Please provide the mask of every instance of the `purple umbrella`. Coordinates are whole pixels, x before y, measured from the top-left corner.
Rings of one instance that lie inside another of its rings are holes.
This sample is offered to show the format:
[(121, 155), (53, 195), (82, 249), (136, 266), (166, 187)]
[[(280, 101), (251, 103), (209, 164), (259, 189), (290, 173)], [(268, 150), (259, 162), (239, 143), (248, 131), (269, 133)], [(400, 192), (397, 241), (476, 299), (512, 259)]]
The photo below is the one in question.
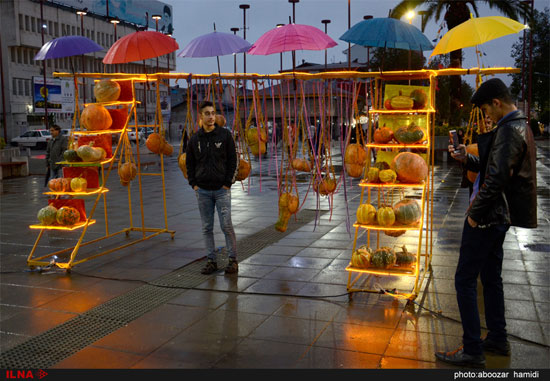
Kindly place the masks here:
[(252, 45), (242, 38), (233, 34), (220, 32), (217, 32), (214, 23), (214, 32), (197, 37), (190, 42), (177, 56), (180, 57), (192, 57), (196, 58), (201, 57), (217, 57), (218, 65), (218, 71), (220, 74), (219, 56), (246, 52)]
[(34, 60), (39, 60), (60, 58), (90, 53), (103, 50), (103, 47), (102, 47), (93, 41), (83, 36), (64, 36), (52, 40), (43, 45), (39, 52), (35, 55)]

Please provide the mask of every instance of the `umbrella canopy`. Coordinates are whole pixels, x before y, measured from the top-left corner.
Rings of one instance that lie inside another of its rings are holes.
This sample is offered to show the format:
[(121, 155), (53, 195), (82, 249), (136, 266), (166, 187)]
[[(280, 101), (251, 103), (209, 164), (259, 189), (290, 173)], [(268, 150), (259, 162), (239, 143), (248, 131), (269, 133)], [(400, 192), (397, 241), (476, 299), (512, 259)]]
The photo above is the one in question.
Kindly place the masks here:
[(247, 51), (251, 46), (251, 44), (239, 36), (233, 34), (214, 31), (214, 32), (197, 37), (190, 42), (177, 56), (180, 57), (207, 57), (222, 56), (235, 53), (242, 53)]
[(433, 46), (426, 36), (417, 28), (414, 26), (393, 18), (371, 18), (373, 19), (364, 20), (354, 25), (340, 37), (340, 40), (368, 47), (391, 48), (422, 51), (433, 49)]
[(34, 60), (40, 60), (60, 58), (78, 55), (95, 52), (103, 50), (103, 47), (102, 47), (93, 41), (83, 36), (64, 36), (52, 40), (44, 44), (37, 54), (35, 55)]
[(116, 41), (107, 52), (102, 63), (111, 64), (124, 63), (144, 60), (161, 56), (172, 52), (180, 48), (177, 42), (171, 37), (155, 31), (138, 31), (125, 36)]
[(263, 34), (252, 46), (247, 53), (254, 55), (266, 55), (290, 51), (301, 50), (322, 50), (336, 46), (336, 42), (321, 30), (312, 26), (300, 24), (289, 24), (287, 25), (275, 28)]
[(487, 16), (489, 17), (471, 18), (467, 21), (462, 23), (448, 31), (441, 39), (432, 52), (431, 56), (448, 53), (452, 51), (474, 46), (482, 44), (488, 41), (518, 32), (529, 27), (509, 18), (498, 16)]

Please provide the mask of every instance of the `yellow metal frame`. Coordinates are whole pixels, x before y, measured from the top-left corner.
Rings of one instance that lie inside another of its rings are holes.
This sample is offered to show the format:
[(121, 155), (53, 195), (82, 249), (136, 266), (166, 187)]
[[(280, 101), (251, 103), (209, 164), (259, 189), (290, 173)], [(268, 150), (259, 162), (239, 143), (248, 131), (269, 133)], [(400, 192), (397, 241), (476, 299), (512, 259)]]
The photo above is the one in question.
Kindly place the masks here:
[[(65, 261), (56, 261), (55, 265), (68, 271), (73, 267), (79, 264), (152, 238), (163, 233), (168, 233), (174, 239), (175, 231), (168, 228), (165, 186), (164, 163), (164, 155), (160, 153), (161, 173), (142, 173), (139, 147), (136, 143), (136, 161), (140, 203), (141, 227), (134, 227), (130, 184), (128, 188), (128, 198), (129, 226), (113, 233), (109, 232), (107, 200), (106, 196), (109, 191), (106, 187), (106, 183), (112, 170), (115, 159), (121, 150), (124, 135), (133, 127), (138, 137), (138, 127), (153, 127), (157, 133), (164, 135), (164, 130), (160, 105), (160, 79), (138, 74), (113, 76), (102, 73), (84, 73), (80, 74), (54, 73), (61, 77), (73, 76), (75, 83), (75, 113), (72, 125), (71, 136), (80, 135), (121, 134), (116, 147), (111, 158), (98, 162), (59, 162), (65, 166), (84, 167), (95, 166), (100, 168), (101, 178), (100, 188), (90, 189), (85, 192), (45, 192), (43, 193), (58, 198), (64, 195), (69, 195), (73, 197), (96, 197), (86, 220), (71, 226), (46, 226), (39, 224), (30, 225), (29, 228), (41, 230), (27, 259), (27, 265), (32, 268), (36, 266), (45, 266), (50, 264), (48, 258), (70, 252), (69, 259)], [(78, 77), (83, 78), (109, 78), (119, 80), (132, 80), (132, 101), (120, 102), (100, 102), (96, 103), (104, 106), (121, 105), (131, 105), (124, 127), (118, 130), (86, 131), (87, 130), (77, 131), (75, 128), (80, 117), (80, 110), (78, 96)], [(161, 228), (146, 227), (143, 200), (142, 176), (161, 176), (164, 217), (165, 226)], [(35, 256), (38, 245), (46, 230), (71, 231), (79, 229), (83, 229), (76, 245), (54, 252), (39, 256)], [(136, 89), (134, 84), (138, 83), (155, 82), (156, 86), (156, 99), (155, 124), (149, 125), (145, 119), (145, 124), (139, 124), (137, 112)], [(141, 237), (113, 248), (99, 252), (77, 260), (77, 254), (81, 248), (123, 234), (129, 236), (132, 231), (141, 232)], [(102, 197), (103, 202), (105, 225), (105, 236), (84, 242), (84, 237), (89, 226), (97, 222), (92, 218)], [(129, 123), (132, 115), (134, 119), (134, 125), (130, 128)]]

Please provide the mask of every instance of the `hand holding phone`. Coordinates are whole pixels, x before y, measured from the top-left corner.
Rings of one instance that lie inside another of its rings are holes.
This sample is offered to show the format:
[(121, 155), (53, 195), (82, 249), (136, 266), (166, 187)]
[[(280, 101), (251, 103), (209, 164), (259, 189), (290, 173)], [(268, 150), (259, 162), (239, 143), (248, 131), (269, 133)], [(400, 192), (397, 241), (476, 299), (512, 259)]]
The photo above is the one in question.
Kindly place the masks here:
[(450, 130), (449, 133), (450, 142), (454, 147), (455, 152), (459, 150), (458, 146), (459, 146), (458, 134), (457, 134), (456, 130)]

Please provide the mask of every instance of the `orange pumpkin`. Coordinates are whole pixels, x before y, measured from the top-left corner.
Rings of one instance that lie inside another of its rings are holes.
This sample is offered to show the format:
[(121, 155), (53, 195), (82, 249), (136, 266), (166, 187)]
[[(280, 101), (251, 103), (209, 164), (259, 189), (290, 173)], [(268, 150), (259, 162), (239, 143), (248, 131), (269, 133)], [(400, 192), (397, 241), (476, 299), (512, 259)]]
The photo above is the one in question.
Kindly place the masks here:
[(296, 158), (292, 160), (291, 164), (292, 168), (298, 171), (309, 172), (311, 172), (311, 165), (309, 161), (303, 158)]
[(184, 176), (187, 180), (188, 177), (186, 165), (186, 153), (183, 153), (178, 156), (178, 165)]
[(66, 178), (62, 177), (64, 178), (56, 178), (49, 180), (48, 185), (51, 191), (56, 192), (67, 192), (71, 191), (71, 185), (70, 187), (71, 179), (72, 178)]
[(245, 179), (249, 176), (251, 170), (251, 166), (249, 162), (245, 161), (244, 159), (240, 159), (239, 163), (238, 170), (235, 180), (237, 181), (241, 181)]
[(120, 166), (118, 170), (119, 178), (120, 176), (121, 181), (126, 182), (128, 182), (134, 179), (137, 174), (137, 168), (135, 164), (131, 162), (126, 162)]
[(323, 180), (317, 183), (315, 187), (315, 191), (321, 195), (327, 195), (332, 193), (335, 191), (337, 183), (335, 179), (331, 176), (326, 176)]
[(349, 144), (346, 148), (344, 158), (345, 168), (348, 175), (352, 177), (357, 178), (362, 176), (364, 167), (367, 159), (367, 154), (364, 148), (361, 144)]
[(375, 143), (384, 144), (388, 143), (389, 142), (393, 139), (393, 130), (388, 127), (384, 126), (380, 127), (375, 130), (373, 138)]
[(215, 124), (220, 127), (224, 127), (226, 124), (226, 119), (223, 115), (219, 114), (216, 114), (215, 119)]
[[(475, 156), (479, 156), (478, 147), (477, 143), (473, 144), (470, 144), (466, 146), (466, 152)], [(468, 180), (472, 183), (474, 183), (479, 172), (467, 171), (467, 176)]]
[(171, 156), (173, 153), (173, 146), (167, 142), (165, 141), (164, 140), (162, 147), (162, 154), (167, 156)]
[(97, 102), (110, 102), (118, 100), (120, 95), (121, 91), (120, 85), (115, 81), (109, 79), (105, 79), (99, 81), (95, 83), (93, 91)]
[(262, 143), (250, 144), (249, 147), (250, 145), (250, 149), (253, 155), (258, 156), (259, 156), (261, 152), (262, 155), (266, 153), (266, 143), (264, 142), (260, 142)]
[(395, 156), (391, 164), (391, 169), (395, 171), (397, 175), (397, 180), (404, 183), (418, 184), (425, 180), (428, 174), (428, 167), (425, 160), (417, 154), (409, 152), (402, 152)]
[(163, 148), (164, 142), (164, 140), (159, 133), (153, 133), (148, 136), (148, 137), (146, 141), (146, 145), (149, 150), (154, 153), (160, 154)]
[(104, 106), (93, 104), (89, 104), (91, 105), (86, 106), (81, 114), (80, 120), (80, 124), (86, 129), (92, 131), (109, 129), (112, 124), (112, 119), (110, 114)]

